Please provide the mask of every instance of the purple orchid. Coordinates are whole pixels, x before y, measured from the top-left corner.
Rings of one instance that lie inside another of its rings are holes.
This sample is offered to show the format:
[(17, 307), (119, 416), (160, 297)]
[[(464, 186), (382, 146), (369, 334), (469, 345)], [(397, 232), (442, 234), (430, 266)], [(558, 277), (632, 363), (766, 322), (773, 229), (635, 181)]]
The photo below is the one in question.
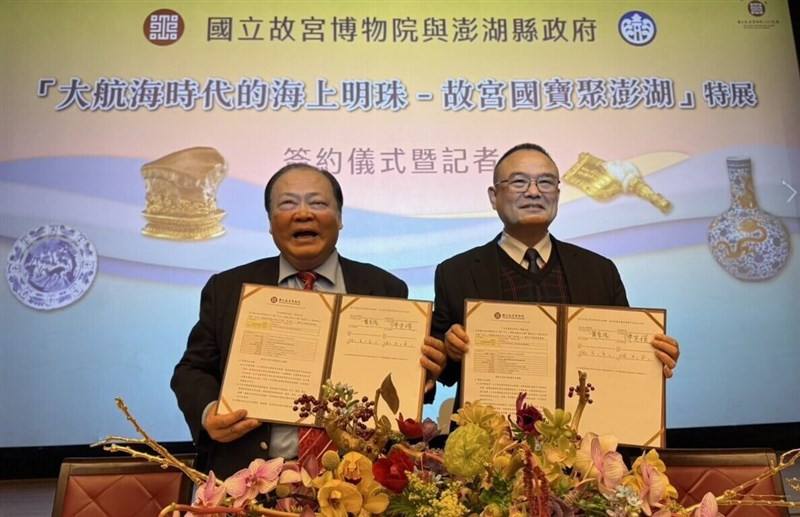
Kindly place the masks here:
[[(216, 507), (220, 505), (226, 494), (225, 487), (217, 484), (217, 480), (213, 471), (210, 471), (207, 481), (203, 485), (199, 486), (196, 492), (193, 506), (205, 508)], [(187, 512), (185, 517), (199, 517), (191, 512)], [(222, 517), (222, 514), (213, 514), (208, 517)]]
[(718, 512), (718, 505), (716, 499), (712, 493), (708, 492), (704, 496), (701, 501), (700, 505), (693, 514), (692, 517), (717, 517), (723, 515)]
[(591, 444), (591, 453), (593, 465), (597, 471), (598, 486), (603, 493), (612, 493), (621, 482), (627, 472), (627, 468), (621, 454), (613, 450), (603, 451), (600, 441), (598, 437), (593, 437)]
[(228, 494), (234, 498), (234, 507), (241, 507), (248, 501), (253, 499), (259, 494), (265, 494), (275, 489), (284, 462), (284, 458), (275, 458), (268, 461), (259, 458), (251, 462), (248, 467), (239, 471), (225, 480), (224, 485)]

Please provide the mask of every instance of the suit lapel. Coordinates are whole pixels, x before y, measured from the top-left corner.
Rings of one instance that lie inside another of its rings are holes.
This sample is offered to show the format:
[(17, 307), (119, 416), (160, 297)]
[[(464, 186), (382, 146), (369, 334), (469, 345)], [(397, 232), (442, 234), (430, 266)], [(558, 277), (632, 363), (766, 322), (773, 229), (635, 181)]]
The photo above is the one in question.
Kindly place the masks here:
[(499, 300), (502, 295), (502, 291), (500, 281), (499, 249), (497, 244), (498, 238), (496, 238), (480, 248), (471, 265), (470, 273), (476, 289), (476, 297), (489, 300)]
[(353, 262), (339, 255), (339, 261), (347, 293), (351, 294), (368, 295), (374, 295), (372, 287), (375, 284), (369, 280), (372, 278), (367, 278), (367, 275), (362, 274), (358, 274)]
[(279, 277), (279, 261), (278, 257), (271, 257), (266, 261), (264, 263), (263, 268), (259, 276), (263, 275), (264, 281), (262, 282), (266, 285), (278, 285)]
[(591, 276), (581, 272), (582, 266), (580, 262), (580, 258), (571, 247), (560, 242), (551, 235), (551, 240), (553, 245), (557, 251), (567, 283), (567, 287), (570, 299), (570, 303), (582, 303), (579, 296), (576, 299), (576, 293), (587, 293), (591, 286), (584, 281)]

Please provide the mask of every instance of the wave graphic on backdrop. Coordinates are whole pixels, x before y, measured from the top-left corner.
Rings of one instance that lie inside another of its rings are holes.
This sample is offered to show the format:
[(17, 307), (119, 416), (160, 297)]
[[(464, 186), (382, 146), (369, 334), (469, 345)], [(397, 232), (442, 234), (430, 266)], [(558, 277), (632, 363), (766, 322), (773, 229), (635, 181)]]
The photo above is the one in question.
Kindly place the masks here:
[[(146, 193), (140, 171), (146, 160), (114, 157), (55, 157), (27, 159), (0, 163), (1, 202), (0, 237), (14, 241), (32, 227), (43, 224), (67, 224), (85, 233), (97, 247), (102, 272), (169, 283), (202, 283), (210, 273), (276, 253), (267, 229), (266, 215), (263, 208), (263, 187), (229, 177), (218, 187), (217, 204), (228, 213), (224, 220), (227, 234), (213, 240), (200, 242), (162, 241), (141, 236)], [(675, 207), (668, 216), (634, 198), (622, 198), (603, 203), (565, 190), (552, 234), (612, 257), (619, 257), (705, 243), (710, 221), (728, 207), (729, 194), (725, 158), (733, 153), (751, 155), (754, 168), (758, 168), (760, 203), (782, 219), (791, 233), (799, 232), (797, 208), (786, 204), (781, 180), (790, 162), (798, 163), (800, 152), (783, 148), (755, 146), (725, 150), (694, 157), (647, 177), (652, 188), (669, 196)], [(446, 258), (491, 239), (502, 227), (492, 212), (482, 217), (412, 217), (347, 208), (347, 199), (360, 194), (352, 188), (345, 192), (344, 227), (338, 246), (343, 255), (389, 268), (411, 284), (431, 284), (435, 265)], [(474, 214), (484, 207), (464, 207), (464, 214)]]

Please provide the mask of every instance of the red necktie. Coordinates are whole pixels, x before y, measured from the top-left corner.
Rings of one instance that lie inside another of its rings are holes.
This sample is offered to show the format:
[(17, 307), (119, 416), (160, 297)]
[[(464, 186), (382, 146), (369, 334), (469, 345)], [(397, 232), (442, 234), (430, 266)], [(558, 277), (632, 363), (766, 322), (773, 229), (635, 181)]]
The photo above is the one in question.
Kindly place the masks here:
[(316, 280), (319, 276), (313, 271), (299, 271), (296, 275), (303, 283), (303, 290), (313, 290), (314, 285)]
[[(316, 457), (318, 462), (321, 460), (321, 456), (328, 450), (336, 450), (336, 447), (330, 439), (324, 429), (309, 427), (298, 427), (298, 461), (300, 465), (303, 465), (306, 459), (312, 455)], [(299, 271), (296, 276), (303, 282), (303, 290), (313, 290), (314, 284), (318, 277), (316, 273), (312, 271)]]

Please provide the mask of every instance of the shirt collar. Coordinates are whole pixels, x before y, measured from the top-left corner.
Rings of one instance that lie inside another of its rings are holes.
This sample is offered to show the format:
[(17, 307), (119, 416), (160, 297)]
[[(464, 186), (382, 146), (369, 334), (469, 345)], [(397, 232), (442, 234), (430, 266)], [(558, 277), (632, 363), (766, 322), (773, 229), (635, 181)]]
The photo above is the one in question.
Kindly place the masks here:
[[(334, 285), (338, 277), (339, 265), (339, 259), (338, 252), (334, 249), (326, 260), (319, 266), (313, 270), (322, 278)], [(291, 265), (285, 257), (281, 254), (279, 257), (279, 269), (278, 284), (281, 285), (298, 273), (298, 270)]]
[[(501, 235), (497, 245), (510, 257), (517, 263), (525, 267), (527, 266), (525, 256), (528, 246), (504, 231)], [(542, 260), (545, 264), (549, 261), (552, 251), (552, 242), (548, 232), (540, 241), (533, 246), (539, 254)]]

